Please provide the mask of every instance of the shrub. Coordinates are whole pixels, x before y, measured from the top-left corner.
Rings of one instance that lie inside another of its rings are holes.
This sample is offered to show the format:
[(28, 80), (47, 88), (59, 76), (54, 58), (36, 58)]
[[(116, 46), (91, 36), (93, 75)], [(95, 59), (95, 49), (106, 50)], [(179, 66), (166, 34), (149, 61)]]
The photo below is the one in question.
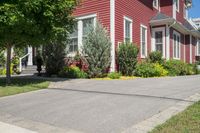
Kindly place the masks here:
[(162, 64), (163, 63), (162, 54), (160, 51), (154, 51), (156, 52), (151, 52), (149, 55), (149, 56), (148, 60), (152, 63), (157, 63)]
[(118, 57), (119, 71), (124, 75), (128, 76), (132, 76), (134, 75), (134, 71), (137, 63), (137, 58), (139, 51), (138, 47), (134, 44), (130, 43), (125, 43), (120, 45), (117, 54), (118, 52)]
[[(6, 68), (1, 68), (0, 71), (0, 75), (6, 75)], [(11, 74), (14, 74), (13, 70), (11, 68)]]
[(87, 78), (88, 76), (86, 75), (88, 74), (83, 71), (81, 71), (79, 67), (73, 66), (69, 66), (71, 67), (65, 67), (59, 72), (59, 76), (61, 77), (74, 78)]
[(57, 75), (62, 68), (63, 68), (65, 61), (64, 63), (66, 44), (62, 42), (53, 42), (49, 44), (44, 46), (43, 48), (43, 52), (42, 54), (44, 63), (46, 70), (46, 74), (49, 76), (53, 75)]
[(121, 75), (122, 77), (121, 73), (111, 72), (113, 73), (109, 73), (108, 76), (109, 78), (114, 79), (120, 79)]
[(142, 63), (137, 64), (135, 74), (136, 76), (145, 77), (145, 78), (150, 77), (154, 77), (167, 76), (168, 72), (168, 71), (164, 69), (164, 67), (157, 63), (142, 62)]
[(179, 60), (168, 60), (170, 61), (166, 61), (163, 65), (166, 70), (168, 70), (169, 74), (169, 76), (175, 76), (190, 75), (195, 74), (193, 66), (183, 62)]
[(110, 66), (110, 61), (111, 57), (110, 53), (111, 49), (111, 44), (110, 39), (106, 30), (98, 21), (95, 28), (91, 27), (89, 28), (89, 32), (84, 42), (83, 40), (83, 47), (82, 49), (83, 55), (87, 56), (85, 58), (88, 65), (88, 71), (87, 71), (90, 78), (99, 77), (101, 77), (106, 74), (108, 69)]

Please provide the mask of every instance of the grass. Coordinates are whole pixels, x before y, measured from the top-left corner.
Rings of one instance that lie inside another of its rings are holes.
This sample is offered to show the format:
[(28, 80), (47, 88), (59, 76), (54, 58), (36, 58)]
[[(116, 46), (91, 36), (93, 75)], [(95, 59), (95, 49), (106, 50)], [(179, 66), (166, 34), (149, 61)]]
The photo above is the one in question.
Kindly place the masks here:
[(12, 84), (11, 84), (8, 86), (6, 86), (5, 78), (1, 78), (0, 81), (0, 97), (12, 95), (22, 93), (33, 91), (37, 90), (42, 89), (48, 88), (49, 84), (49, 82), (44, 80), (38, 79), (22, 78), (13, 78), (12, 80)]
[(170, 119), (165, 123), (156, 127), (153, 131), (149, 132), (152, 133), (200, 133), (200, 102), (198, 102), (191, 106), (183, 112), (175, 116)]

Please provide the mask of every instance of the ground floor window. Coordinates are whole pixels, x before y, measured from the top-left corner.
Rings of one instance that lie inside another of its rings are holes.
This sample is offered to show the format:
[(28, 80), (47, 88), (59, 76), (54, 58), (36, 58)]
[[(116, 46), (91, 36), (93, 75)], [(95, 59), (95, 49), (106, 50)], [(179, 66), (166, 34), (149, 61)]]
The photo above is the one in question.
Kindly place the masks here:
[(74, 32), (70, 35), (70, 39), (69, 54), (77, 53), (77, 52), (85, 39), (87, 36), (88, 31), (89, 33), (89, 28), (95, 26), (96, 20), (96, 15), (94, 14), (95, 15), (90, 15), (77, 18), (77, 23), (74, 27)]
[(140, 29), (141, 31), (140, 39), (141, 41), (141, 47), (140, 45), (141, 51), (141, 57), (144, 58), (147, 56), (147, 27), (143, 25), (142, 24)]
[(124, 42), (132, 42), (132, 19), (128, 18), (129, 17), (124, 17)]
[(180, 46), (181, 48), (180, 43), (180, 34), (176, 32), (174, 32), (173, 35), (173, 55), (174, 59), (180, 59)]
[(69, 51), (70, 53), (74, 53), (78, 51), (78, 30), (77, 23), (74, 27), (74, 31), (70, 36), (70, 37), (69, 44), (70, 42)]
[(197, 56), (200, 56), (200, 40), (198, 40), (197, 45)]
[(165, 56), (165, 28), (154, 28), (152, 34), (153, 32), (153, 39), (152, 50), (155, 51), (160, 51), (162, 54), (164, 58)]

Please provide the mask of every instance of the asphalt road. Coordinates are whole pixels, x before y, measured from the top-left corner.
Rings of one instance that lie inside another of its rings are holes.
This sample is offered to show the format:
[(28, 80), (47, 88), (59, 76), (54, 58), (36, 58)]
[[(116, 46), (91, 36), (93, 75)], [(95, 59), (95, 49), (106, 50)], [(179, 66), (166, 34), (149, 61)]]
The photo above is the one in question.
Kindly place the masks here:
[(105, 81), (101, 80), (72, 80), (58, 83), (58, 87), (33, 92), (0, 98), (0, 121), (8, 123), (42, 133), (56, 133), (60, 132), (79, 133), (120, 133), (130, 127), (168, 108), (178, 102), (196, 93), (200, 93), (200, 76), (186, 76), (188, 77), (160, 78), (125, 80), (109, 80)]

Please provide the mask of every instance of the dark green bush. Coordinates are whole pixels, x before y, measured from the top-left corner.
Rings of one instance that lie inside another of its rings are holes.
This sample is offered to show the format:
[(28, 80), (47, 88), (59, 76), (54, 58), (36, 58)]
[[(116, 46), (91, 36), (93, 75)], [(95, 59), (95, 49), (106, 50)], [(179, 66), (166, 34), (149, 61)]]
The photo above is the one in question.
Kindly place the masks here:
[(152, 63), (157, 63), (162, 64), (163, 62), (162, 53), (159, 51), (153, 51), (155, 52), (151, 52), (149, 55), (149, 56), (148, 60)]
[(59, 74), (60, 77), (69, 78), (87, 78), (88, 77), (87, 73), (83, 72), (85, 71), (80, 70), (80, 68), (75, 66), (70, 66), (72, 67), (64, 67), (63, 70), (60, 71)]
[(134, 75), (134, 71), (136, 67), (137, 61), (138, 61), (137, 58), (139, 51), (139, 50), (136, 44), (128, 43), (124, 43), (120, 45), (117, 53), (118, 58), (119, 70), (123, 75), (128, 76), (132, 76)]
[(0, 50), (0, 67), (4, 67), (6, 62), (5, 55), (4, 56), (5, 52), (4, 54), (5, 51), (1, 49)]
[(108, 76), (109, 78), (114, 79), (120, 79), (121, 75), (122, 77), (121, 73), (113, 72), (111, 73), (109, 73)]
[(193, 65), (189, 65), (189, 64), (182, 62), (184, 61), (176, 60), (168, 60), (170, 61), (166, 61), (163, 65), (166, 70), (168, 70), (169, 74), (169, 76), (175, 76), (190, 75), (195, 74), (194, 67)]
[(163, 68), (163, 66), (159, 65), (161, 64), (155, 63), (144, 62), (137, 64), (135, 72), (135, 75), (138, 76), (147, 78), (148, 77), (156, 77), (167, 76), (168, 72), (168, 71)]

